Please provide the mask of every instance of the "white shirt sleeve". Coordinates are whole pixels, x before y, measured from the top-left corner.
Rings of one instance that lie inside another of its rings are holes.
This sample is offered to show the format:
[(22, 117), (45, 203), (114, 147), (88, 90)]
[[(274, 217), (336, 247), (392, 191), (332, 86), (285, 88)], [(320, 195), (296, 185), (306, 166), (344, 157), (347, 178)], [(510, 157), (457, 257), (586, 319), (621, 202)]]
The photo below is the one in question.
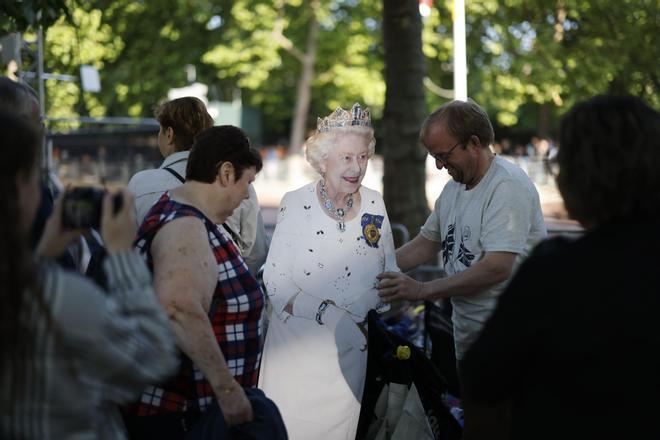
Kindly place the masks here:
[[(299, 240), (299, 233), (301, 226), (295, 217), (294, 207), (298, 202), (295, 198), (295, 193), (286, 193), (283, 198), (280, 205), (277, 222), (269, 250), (263, 276), (268, 297), (273, 307), (274, 312), (282, 319), (286, 319), (285, 307), (292, 298), (303, 291), (294, 281), (293, 272), (293, 248)], [(305, 310), (314, 308), (310, 306)], [(301, 316), (309, 318), (310, 316)], [(302, 313), (306, 315), (310, 313)]]
[(237, 244), (246, 263), (254, 275), (264, 262), (266, 258), (268, 250), (268, 241), (256, 192), (252, 184), (249, 187), (249, 198), (242, 201), (238, 208), (227, 218), (226, 222), (233, 231), (239, 235), (241, 243)]
[(291, 246), (295, 239), (295, 222), (290, 212), (291, 198), (291, 193), (287, 193), (283, 197), (280, 204), (277, 221), (267, 258), (263, 276), (266, 292), (275, 312), (281, 317), (284, 309), (289, 300), (301, 290), (292, 280), (292, 269)]
[(384, 248), (385, 264), (385, 271), (400, 272), (400, 268), (398, 266), (396, 262), (396, 251), (394, 246), (393, 235), (389, 218), (385, 209), (383, 211), (384, 215), (383, 226), (382, 228), (383, 232), (383, 238), (382, 240)]

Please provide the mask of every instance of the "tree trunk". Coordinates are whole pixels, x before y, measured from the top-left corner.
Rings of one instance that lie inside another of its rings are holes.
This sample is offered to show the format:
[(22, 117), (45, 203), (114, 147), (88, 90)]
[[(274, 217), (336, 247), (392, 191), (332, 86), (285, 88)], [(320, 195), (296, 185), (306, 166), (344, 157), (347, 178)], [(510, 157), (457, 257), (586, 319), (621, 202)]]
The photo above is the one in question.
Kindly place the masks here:
[[(301, 61), (302, 67), (301, 76), (298, 83), (294, 116), (291, 129), (290, 153), (299, 153), (306, 136), (307, 122), (311, 96), (312, 81), (314, 76), (314, 68), (316, 59), (318, 30), (319, 26), (316, 17), (316, 11), (313, 7), (313, 9), (310, 15), (309, 31), (307, 36), (306, 49), (303, 57)], [(316, 2), (312, 2), (314, 6)]]
[(384, 0), (383, 15), (386, 95), (383, 119), (384, 133), (384, 198), (391, 223), (401, 223), (409, 230), (412, 239), (416, 235), (429, 213), (425, 190), (426, 177), (425, 170), (426, 152), (418, 140), (419, 130), (427, 114), (423, 82), (425, 74), (425, 66), (421, 40), (422, 30), (421, 18), (418, 9), (418, 0)]
[(550, 110), (551, 112), (550, 104), (547, 102), (540, 105), (539, 111), (538, 132), (540, 138), (547, 139), (550, 137), (550, 131), (551, 117)]

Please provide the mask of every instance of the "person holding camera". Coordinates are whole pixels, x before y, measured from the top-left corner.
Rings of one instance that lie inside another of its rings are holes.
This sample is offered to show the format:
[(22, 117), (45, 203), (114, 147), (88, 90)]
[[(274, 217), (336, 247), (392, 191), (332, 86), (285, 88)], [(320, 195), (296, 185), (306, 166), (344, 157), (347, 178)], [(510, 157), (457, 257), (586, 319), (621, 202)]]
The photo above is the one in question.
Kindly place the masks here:
[(57, 198), (34, 256), (30, 246), (30, 233), (40, 201), (39, 165), (41, 136), (35, 127), (16, 115), (0, 112), (0, 138), (2, 142), (3, 159), (0, 163), (0, 228), (3, 237), (0, 244), (0, 438), (43, 439), (83, 438), (122, 439), (125, 435), (117, 405), (126, 403), (147, 385), (164, 379), (176, 368), (177, 357), (168, 322), (154, 295), (149, 272), (141, 258), (132, 250), (133, 222), (130, 194), (122, 192), (127, 203), (113, 216), (110, 195), (104, 197), (100, 227), (108, 252), (105, 266), (109, 288), (104, 292), (82, 275), (66, 271), (51, 261), (83, 232), (79, 229), (63, 229), (63, 195)]
[[(62, 267), (83, 273), (93, 280), (100, 286), (106, 287), (106, 279), (102, 264), (105, 254), (102, 243), (97, 230), (88, 229), (85, 234), (70, 243), (55, 260)], [(45, 129), (40, 111), (38, 97), (34, 89), (24, 82), (16, 81), (4, 76), (0, 76), (0, 111), (11, 113), (21, 117), (35, 128), (43, 138)], [(41, 184), (40, 203), (32, 226), (30, 243), (32, 248), (36, 248), (44, 229), (46, 222), (53, 210), (54, 198), (62, 191), (62, 184), (54, 173), (44, 167)]]
[[(252, 147), (241, 128), (226, 125), (208, 128), (197, 135), (187, 162), (187, 178), (183, 185), (164, 193), (148, 213), (138, 232), (136, 246), (145, 256), (154, 274), (155, 290), (170, 319), (177, 343), (182, 352), (180, 367), (173, 380), (146, 389), (136, 403), (124, 413), (131, 438), (183, 438), (209, 423), (209, 419), (222, 420), (230, 427), (253, 420), (253, 410), (245, 389), (256, 387), (262, 348), (262, 315), (264, 296), (256, 279), (251, 273), (233, 242), (218, 227), (248, 196), (248, 189), (262, 165), (260, 154)], [(212, 428), (206, 434), (217, 432)]]

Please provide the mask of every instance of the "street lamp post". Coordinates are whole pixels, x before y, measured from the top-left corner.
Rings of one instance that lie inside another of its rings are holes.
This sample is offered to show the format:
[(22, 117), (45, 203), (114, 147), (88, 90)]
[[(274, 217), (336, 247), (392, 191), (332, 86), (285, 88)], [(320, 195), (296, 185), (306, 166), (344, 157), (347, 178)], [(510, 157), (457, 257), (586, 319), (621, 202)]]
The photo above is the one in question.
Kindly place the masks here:
[(467, 74), (466, 51), (465, 16), (465, 0), (454, 0), (453, 29), (454, 51), (454, 97), (458, 100), (467, 101)]
[[(453, 74), (454, 86), (453, 95), (454, 99), (465, 101), (467, 100), (467, 73), (466, 50), (465, 17), (465, 0), (453, 0), (453, 43), (454, 47), (453, 60)], [(420, 15), (424, 18), (429, 16), (432, 8), (433, 0), (418, 0)]]

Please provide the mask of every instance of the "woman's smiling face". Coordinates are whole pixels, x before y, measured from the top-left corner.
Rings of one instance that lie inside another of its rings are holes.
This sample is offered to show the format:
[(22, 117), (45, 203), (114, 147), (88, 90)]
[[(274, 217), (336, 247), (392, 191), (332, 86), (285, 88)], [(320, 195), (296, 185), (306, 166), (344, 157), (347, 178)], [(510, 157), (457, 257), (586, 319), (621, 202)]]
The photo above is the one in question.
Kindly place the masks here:
[(329, 152), (323, 163), (324, 178), (327, 186), (332, 194), (338, 194), (355, 193), (359, 188), (365, 175), (369, 158), (369, 154), (368, 150), (370, 139), (366, 136), (355, 133), (343, 133), (337, 135), (336, 141), (337, 143), (336, 147)]

